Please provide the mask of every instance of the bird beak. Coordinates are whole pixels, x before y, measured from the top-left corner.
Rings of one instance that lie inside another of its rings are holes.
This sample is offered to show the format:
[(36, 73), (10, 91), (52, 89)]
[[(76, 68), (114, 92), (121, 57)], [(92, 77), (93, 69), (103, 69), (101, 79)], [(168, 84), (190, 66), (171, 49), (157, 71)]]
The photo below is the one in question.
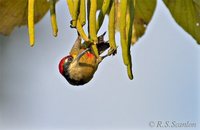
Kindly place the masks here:
[(82, 52), (74, 59), (72, 63), (77, 62), (78, 62), (83, 55), (88, 51), (91, 49), (89, 48), (88, 48)]

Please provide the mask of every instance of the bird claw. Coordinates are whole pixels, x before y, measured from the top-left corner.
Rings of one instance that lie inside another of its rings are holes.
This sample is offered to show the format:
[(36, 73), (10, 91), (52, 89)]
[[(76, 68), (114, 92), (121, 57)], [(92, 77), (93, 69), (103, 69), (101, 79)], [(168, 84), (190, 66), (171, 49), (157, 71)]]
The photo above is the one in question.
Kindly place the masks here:
[(74, 21), (76, 20), (71, 20), (70, 23), (70, 27), (72, 28), (76, 28), (76, 26), (74, 26)]
[[(101, 57), (101, 61), (108, 56), (113, 55), (115, 55), (117, 52), (117, 47), (115, 48), (110, 47), (110, 49), (109, 49), (107, 54)], [(99, 61), (99, 63), (100, 63), (100, 62)]]
[(109, 49), (107, 54), (108, 56), (113, 55), (115, 55), (117, 52), (117, 46), (116, 48), (110, 47), (110, 49)]

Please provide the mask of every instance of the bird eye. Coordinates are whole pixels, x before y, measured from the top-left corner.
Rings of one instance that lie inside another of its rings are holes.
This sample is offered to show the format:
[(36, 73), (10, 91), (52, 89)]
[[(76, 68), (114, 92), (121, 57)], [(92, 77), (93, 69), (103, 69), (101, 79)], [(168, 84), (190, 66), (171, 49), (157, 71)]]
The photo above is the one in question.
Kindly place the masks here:
[(73, 59), (74, 58), (70, 55), (66, 57), (66, 62), (71, 62)]

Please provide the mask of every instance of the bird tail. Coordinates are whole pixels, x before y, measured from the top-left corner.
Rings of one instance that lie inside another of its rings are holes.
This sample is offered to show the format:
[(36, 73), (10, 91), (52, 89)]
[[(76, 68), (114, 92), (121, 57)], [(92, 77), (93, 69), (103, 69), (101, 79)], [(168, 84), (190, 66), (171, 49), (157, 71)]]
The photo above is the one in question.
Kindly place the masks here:
[(110, 46), (108, 41), (104, 41), (104, 37), (106, 33), (105, 31), (103, 34), (98, 37), (97, 50), (98, 48), (99, 55), (100, 55), (106, 50), (110, 47)]

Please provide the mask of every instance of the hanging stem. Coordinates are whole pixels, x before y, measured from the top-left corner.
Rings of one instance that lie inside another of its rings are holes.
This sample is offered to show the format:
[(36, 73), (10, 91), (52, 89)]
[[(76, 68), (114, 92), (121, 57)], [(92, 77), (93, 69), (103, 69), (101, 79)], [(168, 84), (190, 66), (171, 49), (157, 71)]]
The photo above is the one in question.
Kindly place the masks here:
[(55, 0), (50, 0), (50, 12), (51, 18), (51, 22), (53, 33), (53, 34), (56, 38), (58, 30), (57, 24), (56, 17), (55, 3), (56, 4)]
[(34, 2), (36, 1), (32, 0), (28, 0), (28, 29), (29, 35), (30, 45), (31, 47), (34, 46), (34, 38), (35, 40), (34, 31)]

